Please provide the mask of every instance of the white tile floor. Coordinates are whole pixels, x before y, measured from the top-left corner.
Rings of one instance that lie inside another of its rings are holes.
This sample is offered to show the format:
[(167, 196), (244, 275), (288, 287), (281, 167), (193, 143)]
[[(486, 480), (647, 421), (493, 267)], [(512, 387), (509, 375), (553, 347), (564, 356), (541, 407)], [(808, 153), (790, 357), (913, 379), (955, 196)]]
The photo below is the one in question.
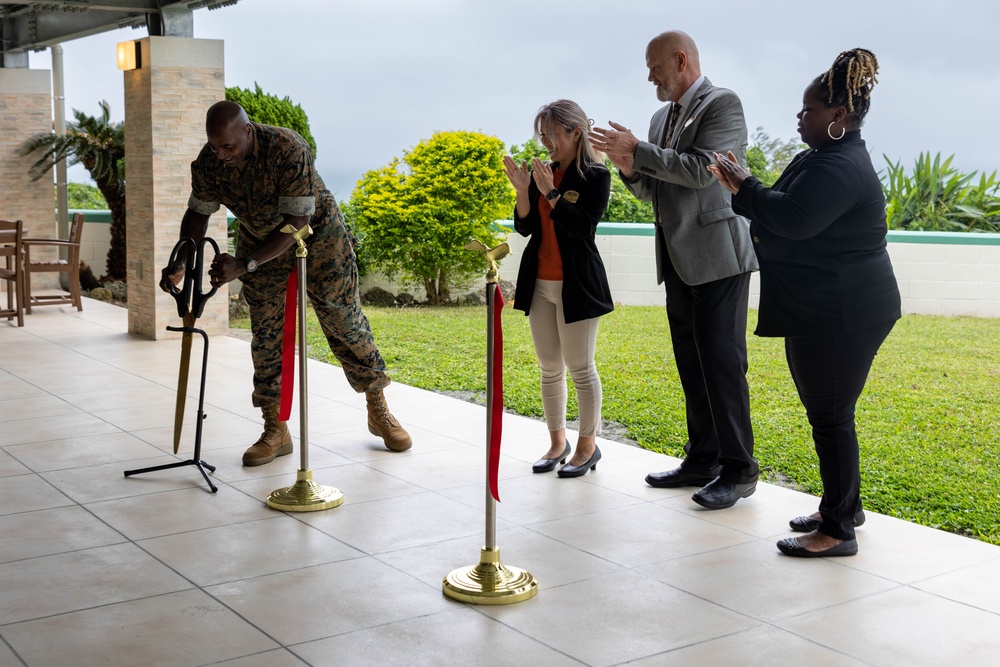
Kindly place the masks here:
[[(780, 556), (774, 546), (791, 517), (814, 510), (815, 498), (764, 484), (753, 497), (724, 512), (705, 512), (688, 499), (692, 490), (655, 490), (643, 484), (644, 473), (676, 465), (670, 458), (602, 439), (600, 470), (572, 481), (529, 472), (547, 440), (543, 423), (507, 415), (497, 536), (504, 563), (530, 570), (540, 583), (535, 599), (509, 606), (468, 606), (443, 597), (440, 580), (453, 569), (477, 563), (483, 539), (484, 408), (396, 384), (386, 391), (393, 411), (414, 435), (415, 447), (405, 454), (390, 454), (364, 427), (364, 398), (351, 391), (339, 368), (310, 362), (310, 464), (317, 482), (343, 490), (346, 504), (323, 512), (286, 514), (265, 507), (268, 493), (294, 483), (299, 452), (259, 468), (243, 469), (240, 453), (259, 433), (258, 418), (249, 401), (251, 371), (248, 344), (226, 336), (211, 339), (202, 457), (215, 466), (219, 492), (212, 495), (194, 466), (126, 478), (122, 471), (169, 462), (179, 341), (145, 341), (128, 335), (126, 311), (87, 299), (83, 314), (67, 308), (39, 308), (21, 329), (0, 321), (0, 665), (224, 665), (279, 667), (297, 665), (737, 665), (1000, 665), (1000, 548), (871, 513), (859, 536), (861, 553), (852, 559), (800, 560)], [(191, 457), (200, 350), (196, 343), (181, 460)]]

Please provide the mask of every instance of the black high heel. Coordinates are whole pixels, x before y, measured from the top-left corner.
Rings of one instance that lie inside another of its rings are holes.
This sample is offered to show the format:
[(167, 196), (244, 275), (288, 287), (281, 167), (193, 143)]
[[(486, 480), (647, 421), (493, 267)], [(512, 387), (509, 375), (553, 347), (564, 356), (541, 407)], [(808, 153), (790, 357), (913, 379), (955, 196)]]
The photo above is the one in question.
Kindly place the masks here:
[(571, 447), (568, 441), (566, 441), (564, 450), (559, 458), (553, 459), (542, 458), (535, 462), (532, 467), (533, 473), (545, 473), (550, 472), (555, 469), (558, 465), (564, 463), (569, 456), (571, 451)]
[(596, 471), (596, 464), (601, 459), (602, 455), (598, 447), (595, 444), (595, 449), (590, 459), (585, 463), (579, 466), (574, 466), (566, 465), (559, 469), (557, 473), (559, 477), (564, 478), (578, 477), (585, 475), (588, 471), (592, 469)]

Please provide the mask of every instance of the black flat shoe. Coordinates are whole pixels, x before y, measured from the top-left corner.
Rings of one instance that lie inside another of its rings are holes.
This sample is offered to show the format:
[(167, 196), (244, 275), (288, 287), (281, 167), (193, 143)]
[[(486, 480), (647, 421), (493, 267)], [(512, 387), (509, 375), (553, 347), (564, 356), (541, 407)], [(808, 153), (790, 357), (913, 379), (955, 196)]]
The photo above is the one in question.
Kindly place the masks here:
[(721, 466), (708, 470), (698, 469), (681, 466), (672, 470), (650, 473), (645, 478), (646, 483), (657, 488), (676, 488), (690, 486), (702, 487), (713, 481), (721, 471)]
[(751, 482), (737, 483), (726, 480), (720, 476), (705, 486), (692, 496), (692, 500), (705, 508), (714, 510), (732, 507), (739, 500), (750, 496), (755, 492), (757, 481), (755, 477)]
[[(822, 521), (814, 519), (809, 516), (800, 516), (789, 521), (789, 525), (792, 531), (796, 532), (807, 533), (818, 529)], [(853, 524), (855, 528), (861, 526), (866, 522), (866, 517), (863, 510), (859, 510), (855, 516)]]
[(805, 558), (835, 557), (852, 556), (857, 554), (858, 550), (857, 539), (846, 540), (834, 546), (819, 552), (808, 551), (799, 544), (797, 538), (787, 538), (777, 541), (777, 547), (783, 554), (794, 557)]
[(572, 466), (568, 465), (564, 466), (558, 470), (557, 475), (562, 478), (578, 477), (585, 475), (588, 471), (592, 469), (596, 471), (596, 464), (601, 459), (602, 455), (598, 447), (595, 444), (595, 451), (587, 462), (579, 466)]
[(559, 458), (553, 459), (542, 458), (535, 462), (532, 467), (533, 473), (545, 473), (553, 471), (558, 465), (565, 462), (571, 451), (571, 447), (568, 441), (566, 441), (564, 450)]

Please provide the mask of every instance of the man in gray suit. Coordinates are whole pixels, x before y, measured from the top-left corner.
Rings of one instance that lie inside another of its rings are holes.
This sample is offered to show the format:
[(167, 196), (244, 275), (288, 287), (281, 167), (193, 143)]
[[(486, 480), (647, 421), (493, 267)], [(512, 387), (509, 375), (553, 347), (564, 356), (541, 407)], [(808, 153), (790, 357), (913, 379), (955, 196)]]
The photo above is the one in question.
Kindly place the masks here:
[(753, 456), (754, 439), (750, 420), (747, 379), (746, 323), (750, 273), (758, 268), (746, 219), (733, 213), (730, 194), (707, 169), (714, 151), (724, 154), (730, 150), (745, 164), (747, 129), (740, 100), (734, 92), (714, 86), (701, 74), (698, 49), (687, 33), (672, 31), (656, 36), (645, 50), (650, 82), (655, 84), (659, 101), (670, 102), (652, 116), (648, 141), (640, 141), (626, 128), (612, 121), (610, 129), (595, 128), (590, 138), (595, 148), (606, 153), (635, 197), (652, 201), (657, 218), (656, 233), (657, 279), (665, 284), (667, 312), (675, 359), (686, 400), (686, 414), (690, 447), (686, 458), (678, 469), (648, 474), (646, 482), (656, 487), (702, 486), (692, 500), (709, 509), (726, 509), (755, 491), (759, 467)]

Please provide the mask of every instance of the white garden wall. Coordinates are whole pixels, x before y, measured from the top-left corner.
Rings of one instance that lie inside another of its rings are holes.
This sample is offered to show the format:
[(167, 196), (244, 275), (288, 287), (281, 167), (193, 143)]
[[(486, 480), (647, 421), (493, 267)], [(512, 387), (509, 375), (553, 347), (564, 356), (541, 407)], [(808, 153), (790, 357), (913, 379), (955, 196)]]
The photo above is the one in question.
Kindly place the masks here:
[[(901, 292), (904, 313), (955, 316), (1000, 317), (1000, 234), (982, 234), (890, 231), (888, 247)], [(653, 225), (647, 224), (601, 223), (598, 229), (597, 243), (606, 267), (613, 296), (616, 302), (625, 305), (664, 305), (663, 287), (656, 284)], [(527, 239), (511, 231), (507, 239), (513, 253), (501, 262), (501, 280), (514, 281)], [(377, 285), (393, 292), (408, 291), (419, 300), (426, 298), (422, 288), (395, 286), (376, 274), (362, 279), (362, 292)], [(757, 307), (758, 281), (755, 275), (751, 283), (751, 307)], [(482, 280), (474, 287), (481, 290)]]
[[(1000, 234), (986, 234), (889, 231), (888, 247), (902, 296), (904, 313), (956, 316), (1000, 317)], [(606, 267), (613, 296), (616, 302), (625, 305), (664, 305), (664, 295), (655, 278), (654, 229), (651, 224), (602, 223), (598, 228), (597, 243)], [(81, 256), (93, 269), (95, 276), (103, 275), (110, 237), (107, 213), (84, 212), (89, 217), (84, 232)], [(526, 239), (510, 230), (507, 240), (513, 253), (501, 262), (501, 279), (514, 282)], [(363, 277), (361, 286), (362, 292), (378, 285), (394, 293), (407, 290), (419, 300), (427, 298), (422, 288), (396, 286), (377, 274)], [(757, 306), (758, 284), (756, 275), (751, 282), (751, 307)], [(509, 221), (499, 223), (509, 229), (513, 226)], [(481, 289), (484, 281), (479, 281), (473, 289)]]

